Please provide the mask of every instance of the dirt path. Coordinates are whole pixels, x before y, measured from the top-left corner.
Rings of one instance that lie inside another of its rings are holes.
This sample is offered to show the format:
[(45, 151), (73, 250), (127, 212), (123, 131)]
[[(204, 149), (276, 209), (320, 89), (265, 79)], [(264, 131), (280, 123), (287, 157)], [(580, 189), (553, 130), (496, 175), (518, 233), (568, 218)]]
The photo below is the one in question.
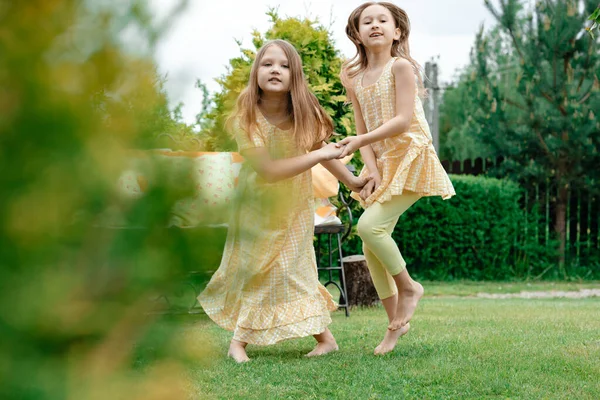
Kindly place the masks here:
[(600, 289), (581, 289), (578, 291), (522, 291), (518, 293), (490, 294), (492, 293), (478, 293), (476, 296), (480, 298), (501, 299), (514, 298), (537, 299), (558, 298), (576, 298), (574, 299), (593, 297), (600, 297)]

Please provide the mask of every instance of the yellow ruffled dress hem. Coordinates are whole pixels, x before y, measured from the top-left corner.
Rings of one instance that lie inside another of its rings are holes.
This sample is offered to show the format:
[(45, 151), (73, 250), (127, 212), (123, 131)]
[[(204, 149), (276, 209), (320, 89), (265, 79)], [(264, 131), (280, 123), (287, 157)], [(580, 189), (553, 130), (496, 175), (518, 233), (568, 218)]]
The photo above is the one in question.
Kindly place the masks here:
[(323, 332), (331, 322), (331, 318), (329, 314), (310, 317), (302, 321), (291, 324), (279, 326), (262, 330), (249, 329), (241, 327), (235, 329), (233, 338), (239, 341), (251, 344), (264, 346), (278, 343), (285, 340), (310, 336), (319, 334)]
[(240, 305), (231, 307), (215, 307), (213, 301), (206, 301), (201, 294), (198, 299), (206, 313), (213, 321), (223, 328), (234, 332), (234, 339), (256, 345), (268, 345), (289, 339), (309, 336), (322, 333), (331, 322), (330, 311), (335, 311), (338, 307), (325, 287), (320, 285), (318, 293), (291, 302), (264, 307), (245, 307)]

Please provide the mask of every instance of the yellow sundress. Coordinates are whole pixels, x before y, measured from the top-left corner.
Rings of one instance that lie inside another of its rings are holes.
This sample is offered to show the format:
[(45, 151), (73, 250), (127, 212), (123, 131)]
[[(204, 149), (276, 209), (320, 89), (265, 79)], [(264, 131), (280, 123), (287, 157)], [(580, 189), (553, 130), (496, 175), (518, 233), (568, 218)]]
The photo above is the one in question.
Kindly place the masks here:
[[(239, 176), (238, 197), (229, 228), (221, 264), (198, 299), (208, 316), (221, 327), (234, 332), (234, 339), (251, 344), (268, 345), (287, 339), (307, 336), (322, 333), (331, 322), (330, 312), (337, 308), (329, 292), (319, 281), (313, 244), (314, 226), (314, 205), (310, 170), (288, 179), (273, 183), (268, 183), (261, 179), (249, 164), (245, 162)], [(245, 133), (239, 129), (235, 134), (240, 152), (253, 147), (266, 147), (273, 159), (286, 158), (300, 155), (290, 131), (281, 129), (269, 123), (258, 111), (258, 128), (250, 141)]]

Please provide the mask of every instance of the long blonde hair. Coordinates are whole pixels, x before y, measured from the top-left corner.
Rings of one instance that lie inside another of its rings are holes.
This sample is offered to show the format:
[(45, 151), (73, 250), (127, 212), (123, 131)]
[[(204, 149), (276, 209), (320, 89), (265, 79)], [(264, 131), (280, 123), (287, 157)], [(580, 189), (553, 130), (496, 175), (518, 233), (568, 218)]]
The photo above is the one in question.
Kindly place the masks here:
[(294, 46), (285, 40), (277, 39), (268, 42), (261, 47), (257, 53), (251, 69), (248, 85), (241, 93), (238, 98), (235, 111), (229, 119), (230, 123), (235, 119), (239, 120), (240, 127), (247, 133), (250, 139), (257, 128), (257, 106), (260, 102), (262, 91), (258, 85), (258, 71), (260, 63), (267, 49), (274, 45), (279, 46), (284, 52), (287, 58), (290, 72), (290, 89), (288, 95), (288, 111), (293, 123), (293, 132), (298, 148), (308, 150), (318, 143), (329, 138), (333, 131), (333, 124), (331, 119), (319, 103), (316, 97), (310, 90), (303, 72), (301, 59)]
[(410, 22), (408, 15), (403, 9), (389, 2), (368, 2), (359, 6), (350, 14), (346, 28), (346, 33), (348, 37), (355, 45), (357, 52), (352, 58), (344, 62), (340, 76), (342, 83), (347, 89), (351, 88), (353, 78), (363, 71), (368, 67), (368, 61), (366, 49), (360, 38), (359, 32), (360, 16), (365, 9), (373, 5), (380, 5), (386, 8), (390, 11), (396, 27), (400, 29), (400, 36), (399, 40), (394, 40), (391, 47), (391, 56), (406, 58), (412, 65), (418, 78), (419, 86), (419, 92), (423, 93), (423, 83), (421, 75), (421, 66), (411, 57), (409, 46)]

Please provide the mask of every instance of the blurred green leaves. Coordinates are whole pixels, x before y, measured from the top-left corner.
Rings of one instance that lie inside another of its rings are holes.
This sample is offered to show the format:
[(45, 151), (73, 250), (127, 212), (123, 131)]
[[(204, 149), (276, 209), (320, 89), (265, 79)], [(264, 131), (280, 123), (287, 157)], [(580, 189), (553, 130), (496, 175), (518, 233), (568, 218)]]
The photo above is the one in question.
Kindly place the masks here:
[[(165, 229), (173, 202), (189, 191), (183, 182), (173, 182), (160, 163), (153, 164), (155, 179), (141, 202), (123, 209), (139, 229), (112, 229), (103, 227), (100, 217), (106, 208), (118, 202), (115, 186), (119, 175), (127, 163), (131, 148), (153, 145), (148, 139), (174, 126), (150, 52), (161, 34), (142, 2), (105, 2), (100, 5), (87, 1), (61, 0), (4, 3), (0, 12), (0, 188), (0, 361), (0, 397), (8, 399), (119, 398), (183, 398), (183, 379), (177, 355), (187, 351), (173, 351), (147, 365), (147, 375), (132, 372), (133, 344), (159, 320), (147, 314), (158, 294), (164, 293), (191, 269), (201, 270), (202, 234), (186, 234)], [(147, 52), (131, 53), (122, 38), (131, 29), (139, 41), (147, 44)], [(174, 340), (167, 335), (161, 342), (163, 346), (189, 345), (190, 340)], [(189, 353), (201, 358), (207, 349)]]
[(597, 30), (600, 26), (600, 4), (593, 13), (589, 16), (588, 20), (592, 21), (592, 25), (588, 28), (586, 28), (586, 29), (592, 37), (594, 37), (593, 33), (596, 28)]

